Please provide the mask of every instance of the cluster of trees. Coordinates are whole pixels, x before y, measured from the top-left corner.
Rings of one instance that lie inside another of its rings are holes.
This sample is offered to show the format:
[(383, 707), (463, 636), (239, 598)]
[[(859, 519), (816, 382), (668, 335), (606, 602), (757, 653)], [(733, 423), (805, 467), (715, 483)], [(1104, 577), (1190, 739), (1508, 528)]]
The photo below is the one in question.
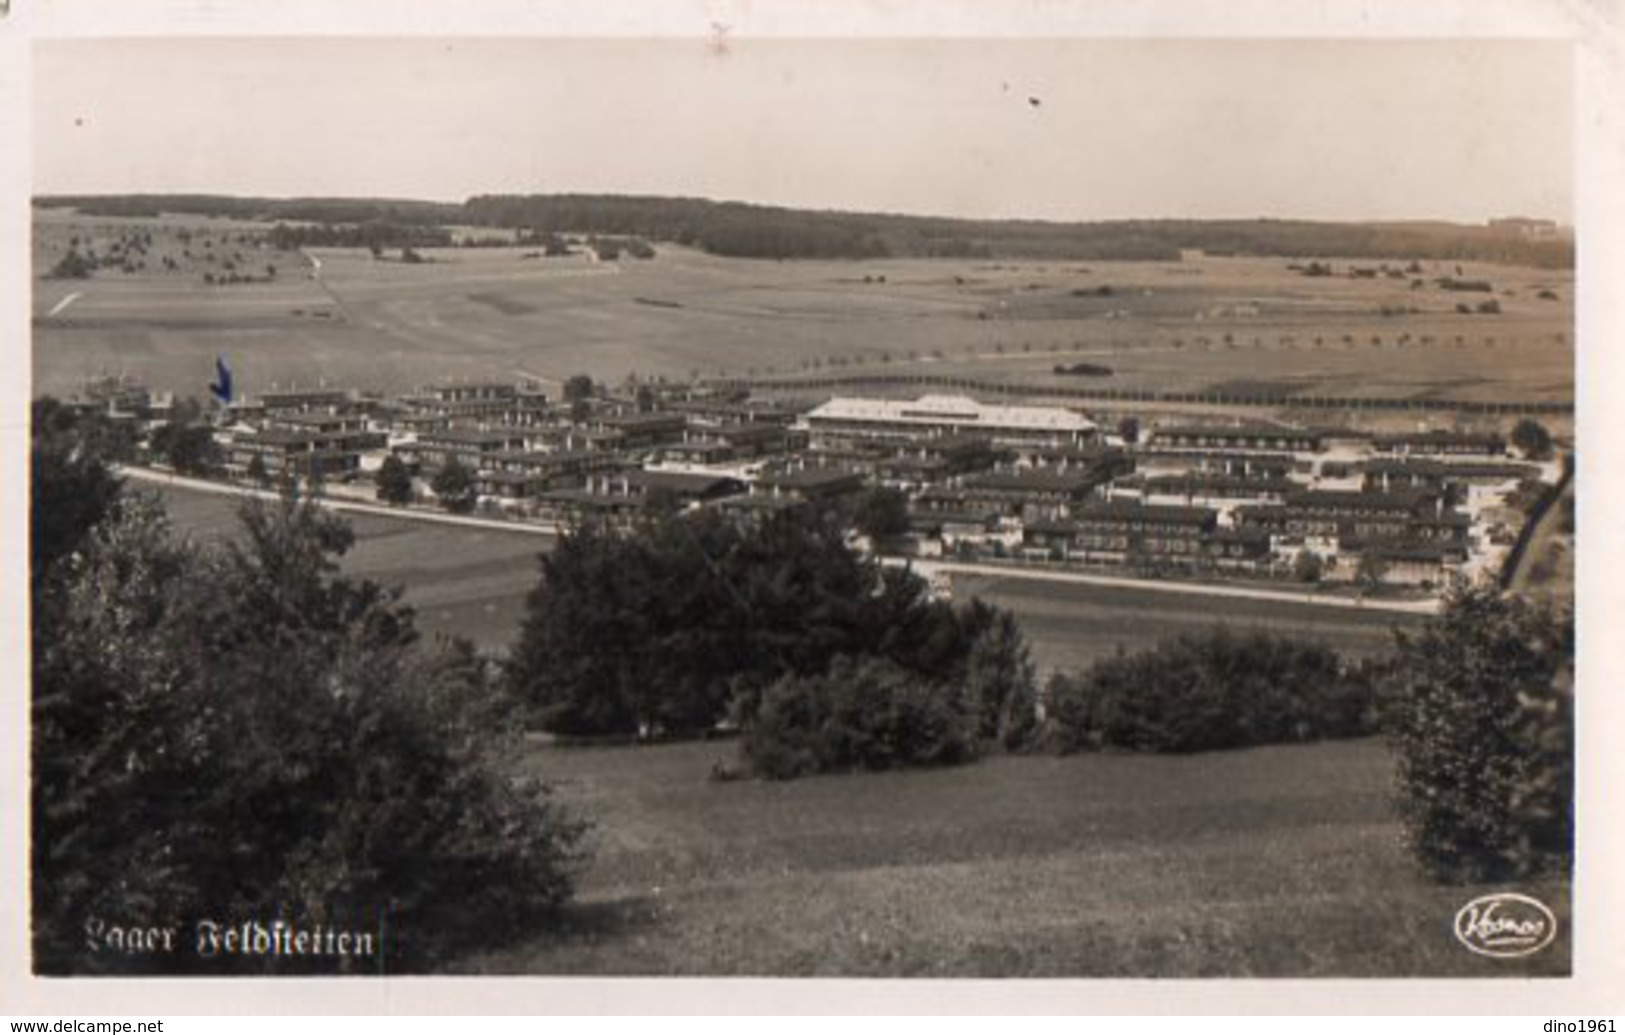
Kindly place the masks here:
[(266, 237), (272, 247), (287, 251), (296, 251), (305, 247), (334, 247), (367, 248), (379, 253), (385, 248), (410, 249), (417, 247), (446, 247), (452, 244), (451, 231), (436, 226), (382, 221), (369, 221), (360, 223), (275, 224)]
[(175, 533), (155, 500), (123, 491), (96, 451), (93, 431), (59, 408), (36, 414), (32, 461), (32, 766), (31, 853), (34, 962), (42, 974), (214, 970), (287, 972), (301, 965), (293, 958), (234, 956), (211, 961), (188, 952), (129, 955), (85, 950), (86, 922), (99, 917), (131, 926), (187, 928), (200, 917), (252, 917), (381, 933), (380, 958), (347, 962), (366, 971), (428, 968), (452, 955), (520, 932), (566, 899), (580, 857), (583, 823), (558, 808), (519, 768), (520, 732), (501, 684), (466, 643), (423, 644), (396, 592), (339, 575), (336, 561), (352, 543), (348, 527), (297, 499), (244, 506), (240, 536), (228, 543), (196, 542)]
[(266, 264), (264, 276), (257, 276), (251, 273), (241, 273), (236, 271), (234, 264), (227, 262), (226, 267), (227, 271), (221, 273), (205, 272), (202, 277), (203, 283), (210, 286), (224, 286), (244, 284), (269, 283), (276, 281), (278, 270), (274, 264)]
[(46, 275), (48, 279), (89, 279), (100, 265), (95, 259), (81, 253), (75, 248), (71, 248), (51, 268)]
[(458, 222), (462, 208), (460, 204), (396, 199), (334, 198), (299, 198), (295, 199), (188, 194), (137, 194), (129, 195), (44, 195), (35, 198), (36, 206), (74, 209), (85, 215), (142, 218), (156, 218), (165, 213), (199, 215), (210, 218), (273, 222), (349, 223), (386, 222), (405, 224), (434, 225)]
[[(541, 728), (566, 735), (676, 735), (706, 732), (730, 718), (748, 731), (746, 761), (764, 758), (762, 744), (801, 728), (786, 718), (785, 700), (794, 699), (812, 725), (846, 721), (843, 674), (862, 671), (880, 687), (899, 690), (892, 703), (932, 699), (955, 718), (950, 736), (1016, 743), (1030, 710), (1013, 702), (1034, 699), (1031, 668), (1013, 618), (978, 601), (962, 608), (931, 599), (923, 580), (907, 570), (884, 568), (848, 548), (842, 517), (810, 509), (779, 513), (750, 528), (712, 514), (651, 514), (636, 530), (622, 533), (588, 525), (569, 534), (545, 557), (508, 670), (509, 681)], [(869, 755), (814, 750), (820, 769), (877, 764)], [(894, 749), (889, 764), (947, 759)], [(804, 769), (762, 763), (767, 775), (793, 775)]]
[(478, 196), (466, 201), (464, 217), (470, 224), (525, 228), (537, 236), (574, 232), (673, 242), (723, 255), (757, 258), (868, 258), (888, 254), (887, 248), (870, 229), (850, 222), (851, 217), (729, 202), (721, 203), (699, 199), (633, 196), (563, 195), (533, 195), (525, 196)]
[(532, 195), (474, 197), (464, 204), (464, 218), (472, 224), (564, 231), (635, 234), (697, 247), (720, 254), (775, 258), (814, 257), (868, 258), (881, 256), (994, 257), (1172, 260), (1188, 247), (1214, 254), (1285, 255), (1339, 255), (1374, 258), (1407, 255), (1436, 260), (1479, 260), (1572, 269), (1573, 245), (1565, 241), (1531, 241), (1494, 233), (1485, 227), (1450, 224), (1344, 224), (1273, 220), (1134, 220), (1088, 223), (1054, 223), (1034, 221), (985, 221), (848, 212), (818, 212), (694, 199), (639, 196)]
[(176, 399), (169, 421), (155, 428), (148, 437), (148, 449), (153, 459), (171, 466), (177, 473), (198, 477), (208, 477), (217, 473), (223, 459), (211, 427), (203, 418), (203, 407), (194, 397)]

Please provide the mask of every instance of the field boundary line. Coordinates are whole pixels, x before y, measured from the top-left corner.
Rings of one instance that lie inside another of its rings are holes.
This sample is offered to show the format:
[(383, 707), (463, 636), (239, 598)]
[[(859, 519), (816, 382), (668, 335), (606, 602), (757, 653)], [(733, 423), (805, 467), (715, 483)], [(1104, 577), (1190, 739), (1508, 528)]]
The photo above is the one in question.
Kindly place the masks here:
[(1085, 402), (1238, 407), (1393, 412), (1454, 412), (1485, 415), (1571, 415), (1574, 411), (1573, 401), (1495, 400), (1491, 401), (1384, 397), (1347, 397), (1323, 395), (1257, 395), (1217, 392), (1088, 387), (987, 381), (958, 375), (877, 373), (768, 378), (713, 378), (706, 383), (721, 389), (801, 391), (853, 388), (928, 388), (1026, 398), (1070, 399)]
[(57, 316), (83, 295), (84, 291), (75, 291), (62, 298), (47, 314), (48, 318)]
[(1440, 603), (1437, 599), (1414, 601), (1394, 601), (1351, 598), (1263, 589), (1243, 586), (1141, 579), (1069, 571), (950, 561), (946, 562), (903, 558), (885, 558), (882, 563), (892, 566), (910, 566), (926, 577), (936, 573), (977, 575), (981, 576), (1054, 582), (1202, 596), (1235, 598), (1300, 605), (1322, 606), (1364, 611), (1416, 615), (1438, 614)]
[[(330, 510), (427, 523), (554, 537), (561, 533), (556, 525), (532, 522), (525, 523), (386, 506), (325, 496), (303, 496), (319, 506)], [(275, 491), (183, 476), (166, 471), (134, 465), (116, 465), (113, 473), (140, 482), (208, 493), (266, 500), (276, 500), (282, 497)]]

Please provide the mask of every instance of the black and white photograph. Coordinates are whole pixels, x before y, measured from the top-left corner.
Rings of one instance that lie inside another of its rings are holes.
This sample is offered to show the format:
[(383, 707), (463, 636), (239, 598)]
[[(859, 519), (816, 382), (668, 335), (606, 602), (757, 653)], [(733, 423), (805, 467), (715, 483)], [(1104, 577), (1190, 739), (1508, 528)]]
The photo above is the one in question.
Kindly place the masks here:
[(25, 730), (27, 969), (35, 979), (480, 977), (964, 979), (1568, 979), (1578, 975), (1585, 829), (1605, 826), (1605, 804), (1577, 812), (1577, 713), (1614, 688), (1576, 671), (1577, 569), (1606, 522), (1577, 519), (1593, 437), (1579, 422), (1586, 227), (1578, 190), (1582, 50), (1573, 37), (1463, 32), (1408, 36), (752, 34), (747, 9), (721, 5), (677, 35), (420, 32), (45, 34), (29, 42), (24, 312), (8, 372), (26, 382), (27, 526), (27, 674), (14, 711)]

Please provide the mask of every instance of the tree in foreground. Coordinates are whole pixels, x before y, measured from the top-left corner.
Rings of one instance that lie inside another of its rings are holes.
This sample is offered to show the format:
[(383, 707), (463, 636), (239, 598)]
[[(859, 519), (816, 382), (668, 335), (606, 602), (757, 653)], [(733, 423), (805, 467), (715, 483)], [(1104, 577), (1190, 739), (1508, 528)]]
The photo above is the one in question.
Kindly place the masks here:
[[(356, 970), (421, 969), (528, 929), (568, 896), (583, 829), (519, 770), (520, 734), (504, 695), (462, 648), (425, 648), (395, 592), (338, 575), (335, 561), (351, 543), (349, 528), (307, 504), (251, 502), (242, 512), (242, 535), (227, 545), (198, 544), (174, 534), (156, 501), (133, 495), (105, 512), (68, 552), (36, 540), (36, 552), (51, 558), (34, 591), (32, 880), (34, 969), (50, 974), (169, 970), (289, 971), (298, 960), (236, 956), (211, 962), (189, 952), (138, 956), (86, 952), (87, 922), (178, 927), (184, 939), (199, 918), (254, 918), (382, 933), (381, 958), (349, 961)], [(340, 964), (327, 958), (309, 964), (323, 973)]]
[(412, 478), (404, 462), (392, 452), (382, 463), (375, 477), (377, 499), (394, 506), (403, 505), (411, 501), (413, 494)]
[(1566, 867), (1573, 854), (1573, 632), (1571, 616), (1545, 605), (1479, 588), (1460, 591), (1447, 600), (1444, 611), (1416, 634), (1401, 634), (1389, 686), (1386, 721), (1400, 757), (1399, 800), (1414, 851), (1434, 876), (1447, 880), (1503, 880)]

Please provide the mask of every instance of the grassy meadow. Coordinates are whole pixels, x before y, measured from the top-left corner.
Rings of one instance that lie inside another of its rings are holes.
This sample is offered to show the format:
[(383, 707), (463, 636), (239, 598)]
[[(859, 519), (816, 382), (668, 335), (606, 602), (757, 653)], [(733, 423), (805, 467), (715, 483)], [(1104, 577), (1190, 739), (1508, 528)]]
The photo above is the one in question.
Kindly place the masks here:
[(1064, 977), (1505, 976), (1562, 974), (1568, 970), (1566, 883), (1556, 879), (1521, 888), (1551, 905), (1564, 931), (1552, 949), (1522, 960), (1491, 960), (1466, 951), (1454, 938), (1451, 921), (1462, 904), (1492, 888), (1432, 885), (1413, 865), (1389, 805), (1392, 758), (1379, 741), (1353, 741), (1186, 756), (993, 757), (958, 769), (812, 778), (788, 783), (708, 780), (711, 762), (734, 755), (731, 742), (600, 749), (536, 748), (531, 763), (566, 802), (597, 820), (593, 858), (558, 929), (467, 961), (459, 969), (484, 974)]

